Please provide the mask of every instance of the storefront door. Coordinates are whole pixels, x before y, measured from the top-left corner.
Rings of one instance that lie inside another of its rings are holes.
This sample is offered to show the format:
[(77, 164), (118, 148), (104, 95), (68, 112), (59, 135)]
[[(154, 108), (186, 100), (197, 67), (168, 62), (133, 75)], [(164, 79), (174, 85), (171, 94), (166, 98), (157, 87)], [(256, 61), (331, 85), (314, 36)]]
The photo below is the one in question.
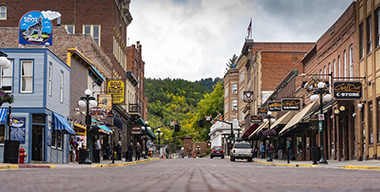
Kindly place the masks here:
[(43, 147), (42, 149), (43, 143), (43, 134), (44, 126), (38, 125), (33, 125), (32, 128), (33, 132), (32, 133), (32, 160), (37, 161), (42, 161)]

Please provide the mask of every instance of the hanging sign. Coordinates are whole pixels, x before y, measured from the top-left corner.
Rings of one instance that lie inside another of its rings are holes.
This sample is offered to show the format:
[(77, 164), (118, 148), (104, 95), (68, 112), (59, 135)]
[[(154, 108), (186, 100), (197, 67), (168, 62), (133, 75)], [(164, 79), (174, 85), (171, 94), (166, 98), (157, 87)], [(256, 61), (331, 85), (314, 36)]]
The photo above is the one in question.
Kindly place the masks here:
[(281, 101), (275, 101), (273, 102), (268, 102), (268, 110), (271, 111), (281, 111), (282, 109)]
[(261, 123), (262, 121), (262, 117), (257, 115), (251, 115), (251, 117), (250, 122), (253, 123)]
[(20, 141), (20, 144), (25, 144), (26, 128), (25, 124), (26, 120), (26, 118), (24, 117), (13, 117), (13, 120), (11, 130), (11, 140), (16, 140)]
[(338, 100), (345, 100), (343, 99), (350, 100), (358, 100), (362, 99), (362, 86), (361, 82), (354, 82), (351, 81), (347, 82), (334, 82), (334, 98)]
[(107, 114), (107, 113), (106, 109), (98, 107), (94, 107), (90, 109), (89, 112), (89, 116), (90, 114), (92, 118), (95, 119), (101, 119), (106, 118)]
[(282, 110), (298, 110), (296, 111), (300, 110), (300, 105), (301, 107), (300, 103), (301, 103), (299, 99), (282, 99), (282, 103), (281, 101), (282, 106)]
[(135, 126), (131, 128), (131, 134), (141, 134), (142, 132), (141, 127), (137, 126)]
[(266, 116), (268, 111), (268, 108), (258, 108), (258, 116)]
[(107, 94), (108, 94), (112, 95), (113, 99), (112, 98), (113, 104), (124, 104), (125, 102), (125, 95), (124, 97), (125, 89), (125, 85), (124, 80), (109, 80), (107, 84)]
[(53, 31), (52, 24), (50, 20), (48, 15), (44, 12), (44, 14), (38, 11), (29, 11), (22, 16), (19, 22), (19, 44), (25, 44), (44, 45), (49, 42), (49, 45), (53, 45), (52, 37), (53, 35)]

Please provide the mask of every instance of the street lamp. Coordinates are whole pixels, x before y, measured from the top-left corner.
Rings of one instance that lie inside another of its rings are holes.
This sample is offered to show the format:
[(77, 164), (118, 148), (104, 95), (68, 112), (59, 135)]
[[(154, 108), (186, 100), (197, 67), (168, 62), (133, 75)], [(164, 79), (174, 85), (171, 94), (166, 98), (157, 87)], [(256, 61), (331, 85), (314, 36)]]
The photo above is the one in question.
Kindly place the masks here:
[(271, 133), (270, 131), (271, 127), (271, 123), (273, 123), (277, 120), (273, 117), (275, 116), (272, 116), (272, 112), (270, 111), (268, 111), (266, 116), (264, 116), (264, 123), (267, 123), (268, 121), (268, 127), (269, 125), (268, 129), (269, 145), (267, 151), (268, 158), (267, 160), (268, 162), (272, 162), (273, 161), (272, 156), (272, 154), (270, 150), (270, 145), (272, 141), (271, 140), (271, 135), (270, 137)]
[[(141, 128), (144, 134), (148, 134), (148, 131), (152, 130), (150, 129), (152, 128), (148, 125), (148, 121), (145, 121), (145, 126), (144, 124)], [(147, 153), (148, 155), (147, 150), (148, 152), (147, 147), (147, 139), (145, 135), (145, 141), (144, 139), (145, 143), (143, 145), (143, 150), (144, 152), (143, 156), (145, 160)]]
[(158, 149), (160, 153), (160, 157), (161, 157), (160, 144), (160, 136), (164, 135), (163, 134), (160, 130), (160, 128), (158, 128), (155, 134), (158, 136)]
[(0, 67), (7, 69), (7, 68), (11, 67), (11, 63), (9, 59), (6, 57), (9, 56), (2, 51), (0, 51)]
[(86, 96), (84, 97), (80, 97), (80, 100), (78, 101), (78, 105), (82, 107), (85, 107), (86, 105), (86, 113), (87, 111), (86, 118), (86, 125), (87, 133), (86, 138), (87, 136), (86, 145), (86, 158), (84, 162), (82, 163), (87, 164), (91, 164), (91, 161), (89, 157), (90, 153), (90, 152), (89, 148), (93, 145), (90, 144), (90, 133), (89, 133), (91, 129), (91, 115), (89, 114), (89, 110), (90, 106), (93, 107), (97, 106), (98, 104), (95, 98), (91, 96), (90, 96), (92, 92), (90, 89), (86, 89), (84, 93), (85, 93)]
[(196, 149), (198, 152), (197, 151), (197, 155), (199, 158), (201, 147), (200, 149), (199, 145), (197, 145)]
[(313, 88), (313, 95), (309, 98), (313, 101), (318, 101), (316, 100), (320, 99), (320, 114), (321, 118), (319, 118), (320, 122), (319, 121), (320, 133), (320, 142), (321, 147), (320, 148), (321, 154), (321, 158), (319, 162), (319, 163), (326, 164), (327, 164), (327, 162), (324, 157), (323, 137), (323, 122), (324, 118), (323, 113), (323, 104), (322, 95), (325, 94), (323, 98), (326, 102), (330, 101), (332, 98), (331, 94), (329, 92), (326, 88), (328, 88), (328, 87), (324, 82), (320, 82), (317, 84), (317, 88)]

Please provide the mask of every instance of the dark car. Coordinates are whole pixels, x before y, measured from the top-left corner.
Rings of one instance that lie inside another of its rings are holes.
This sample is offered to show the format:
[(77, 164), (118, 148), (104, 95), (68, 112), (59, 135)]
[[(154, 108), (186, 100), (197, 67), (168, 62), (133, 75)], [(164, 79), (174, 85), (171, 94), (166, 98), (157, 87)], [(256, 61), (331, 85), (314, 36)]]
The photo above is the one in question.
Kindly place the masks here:
[(224, 159), (224, 151), (222, 146), (214, 146), (212, 149), (210, 156), (211, 160), (213, 157), (222, 157), (220, 158)]

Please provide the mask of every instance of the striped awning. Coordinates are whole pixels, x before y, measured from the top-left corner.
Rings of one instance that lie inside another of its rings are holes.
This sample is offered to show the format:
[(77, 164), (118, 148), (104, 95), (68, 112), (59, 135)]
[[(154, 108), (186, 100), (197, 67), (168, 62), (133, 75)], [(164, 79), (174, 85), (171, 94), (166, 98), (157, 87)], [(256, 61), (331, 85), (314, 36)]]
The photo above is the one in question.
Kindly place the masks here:
[(8, 108), (1, 108), (0, 111), (0, 124), (6, 124), (7, 123), (7, 119), (6, 118), (8, 114)]
[(108, 127), (105, 125), (94, 125), (91, 127), (98, 128), (99, 128), (99, 132), (101, 132), (107, 134), (112, 134), (112, 130)]
[(76, 134), (75, 133), (74, 129), (73, 129), (65, 118), (58, 114), (54, 113), (53, 112), (54, 116), (54, 129), (57, 130), (65, 130), (72, 134)]

